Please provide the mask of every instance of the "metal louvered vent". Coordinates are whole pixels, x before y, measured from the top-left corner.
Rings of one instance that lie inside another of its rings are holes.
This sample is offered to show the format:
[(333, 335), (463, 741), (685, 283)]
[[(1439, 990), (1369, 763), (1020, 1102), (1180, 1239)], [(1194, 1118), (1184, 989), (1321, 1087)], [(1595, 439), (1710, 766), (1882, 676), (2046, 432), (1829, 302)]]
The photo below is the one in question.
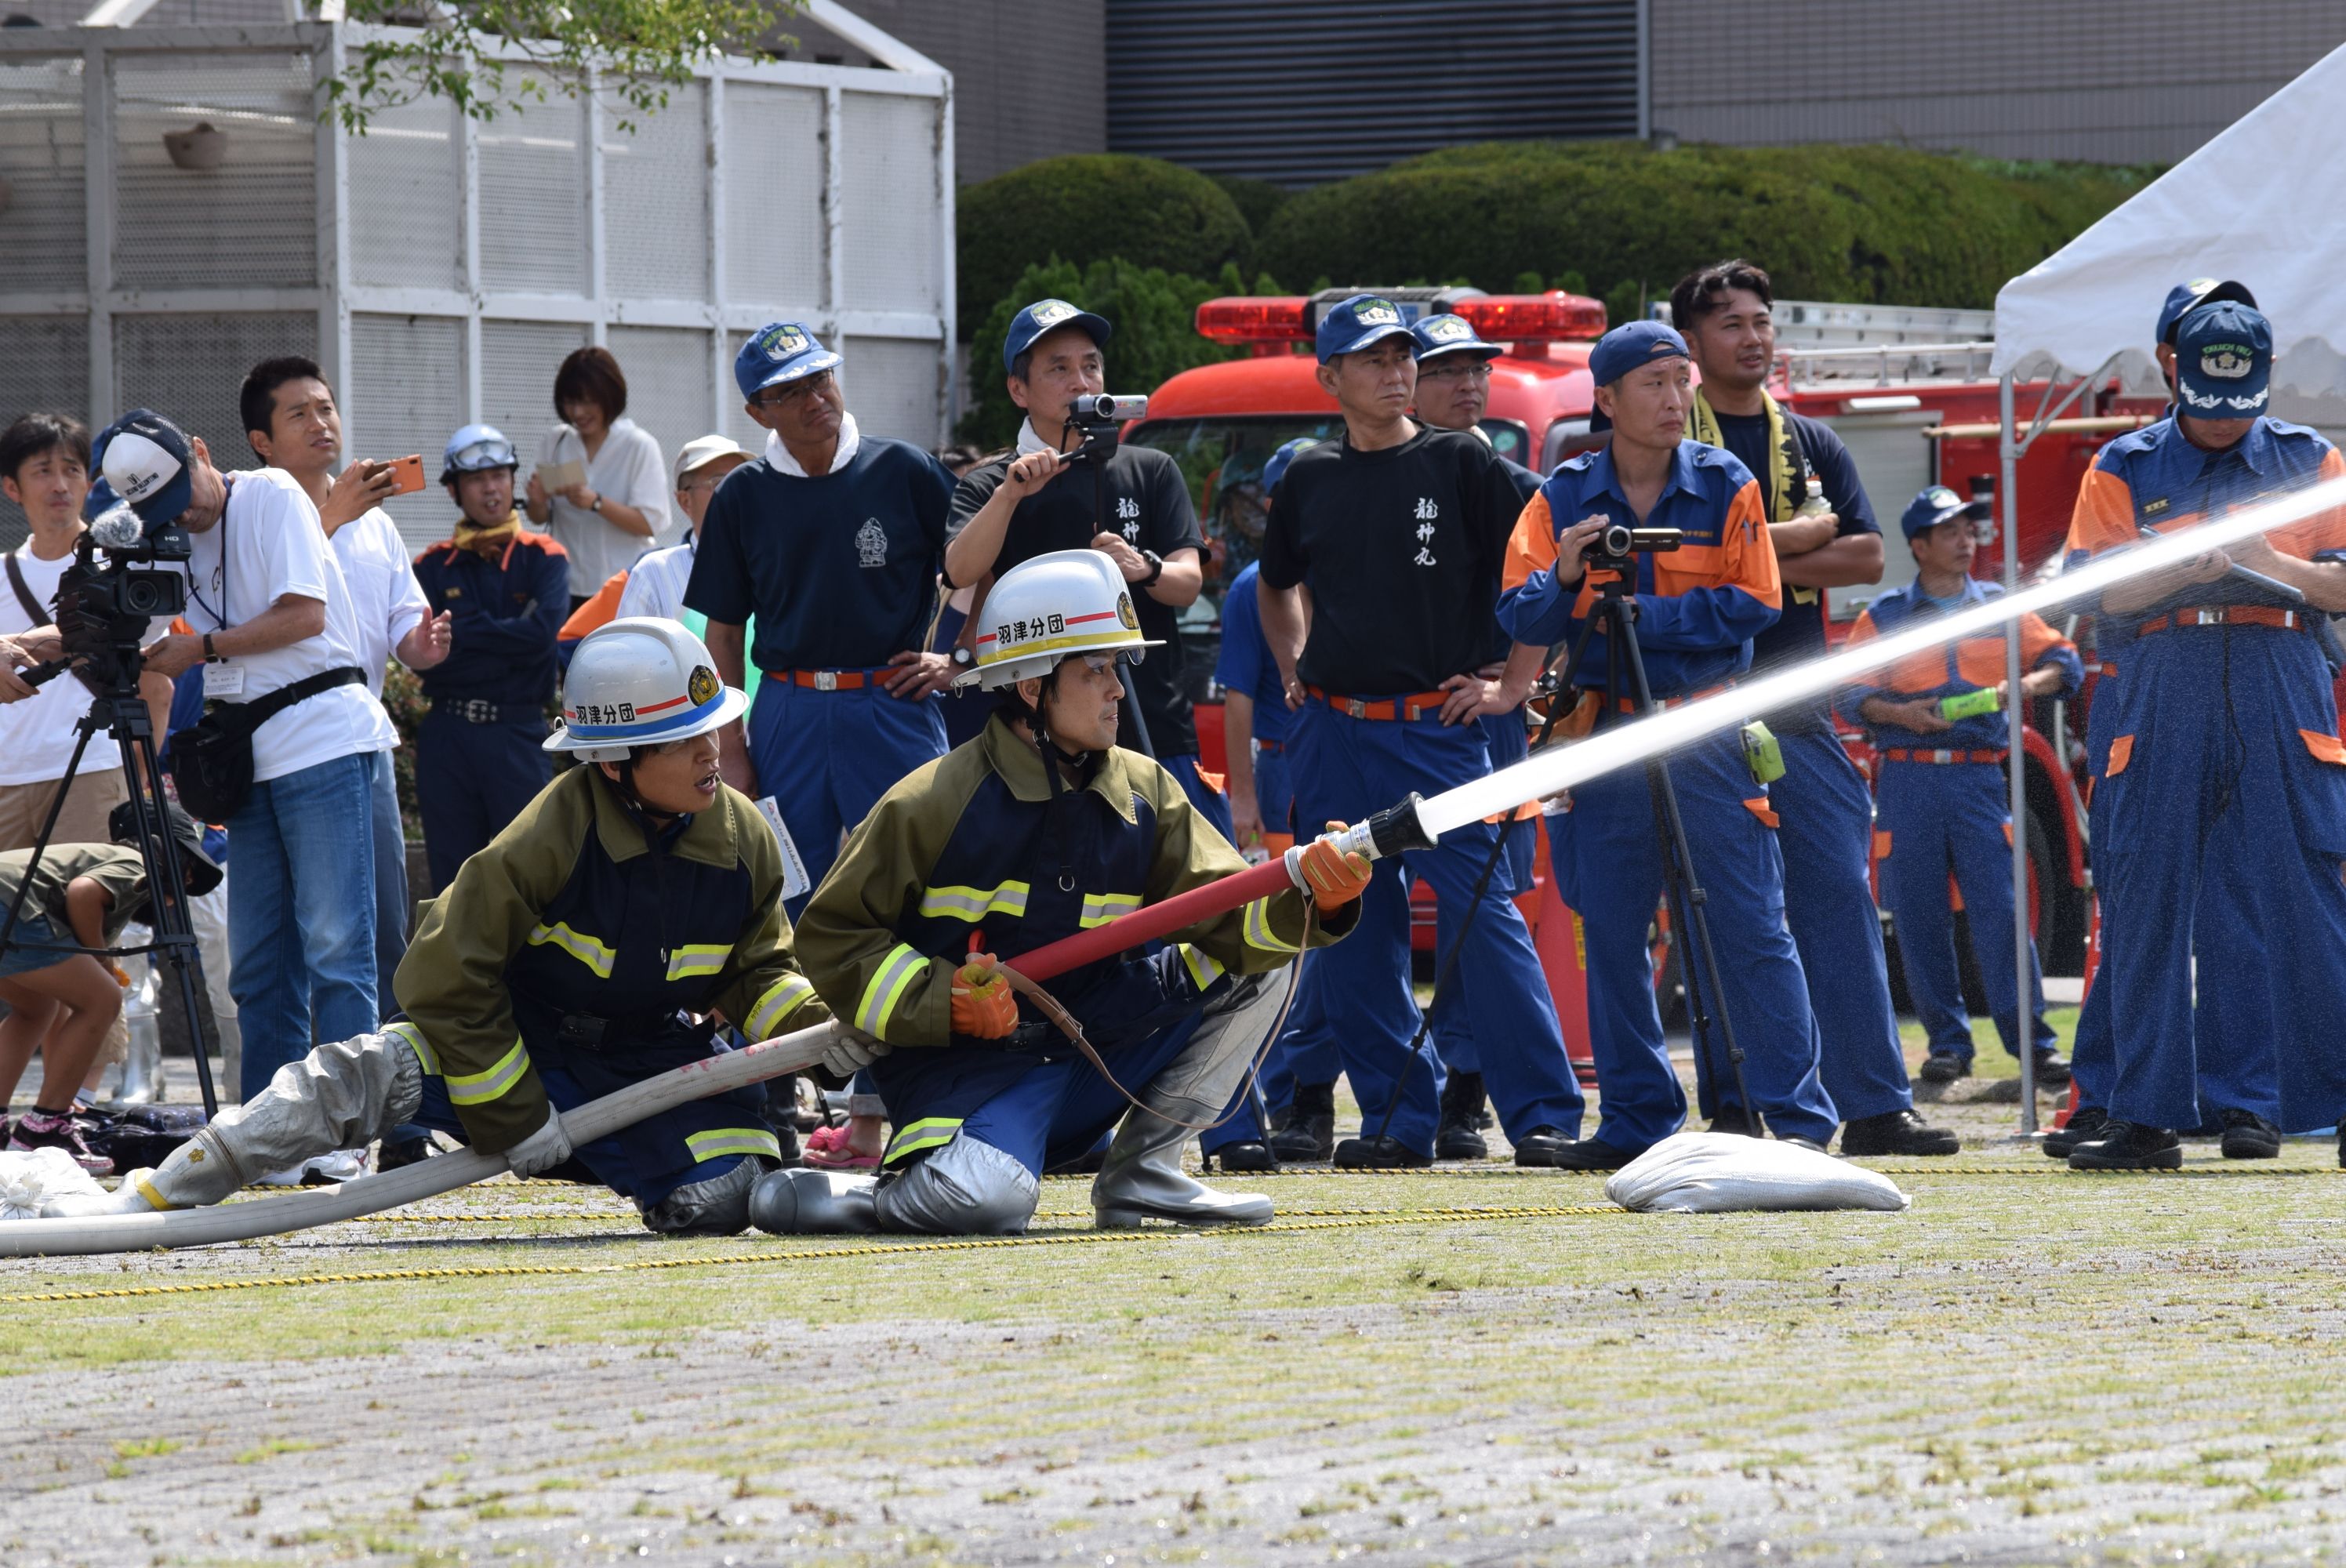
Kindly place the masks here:
[(579, 324), (484, 321), (481, 326), (481, 418), (507, 434), (521, 460), (521, 484), (544, 452), (550, 432), (560, 423), (553, 405), (553, 382), (563, 359), (588, 341), (588, 329)]
[(0, 173), (8, 188), (5, 222), (0, 222), (0, 274), (13, 290), (80, 290), (87, 284), (82, 63), (77, 57), (0, 65)]
[(634, 116), (634, 131), (619, 132), (606, 115), (603, 146), (607, 244), (606, 285), (614, 293), (640, 298), (705, 300), (709, 297), (709, 160), (705, 85), (696, 82), (670, 88), (668, 107), (655, 116)]
[(342, 390), (346, 459), (391, 459), (413, 453), (422, 454), (428, 483), (424, 491), (394, 498), (384, 506), (413, 551), (448, 536), (453, 507), (436, 482), (447, 437), (466, 423), (462, 321), (446, 318), (354, 314), (351, 323), (352, 365)]
[(1436, 148), (1476, 141), (1632, 137), (1638, 134), (1638, 0), (1571, 0), (1519, 7), (1462, 7), (1453, 0), (1392, 0), (1366, 9), (1349, 0), (1295, 0), (1275, 6), (1251, 0), (1107, 0), (1108, 141), (1111, 150), (1164, 158), (1203, 170), (1300, 186), (1372, 170)]
[(939, 309), (941, 274), (938, 204), (932, 199), (934, 167), (930, 148), (936, 134), (938, 108), (932, 99), (845, 94), (842, 111), (842, 200), (847, 236), (842, 294), (852, 308), (932, 313)]
[(488, 289), (577, 295), (588, 290), (589, 239), (586, 197), (585, 105), (552, 92), (548, 101), (500, 116), (478, 133), (480, 247), (483, 283)]
[(942, 390), (936, 345), (916, 341), (861, 337), (841, 345), (842, 382), (848, 405), (854, 412), (862, 433), (905, 440), (925, 447), (935, 444), (939, 429)]
[(306, 286), (316, 281), (317, 216), (313, 195), (316, 126), (310, 59), (299, 54), (171, 54), (119, 56), (113, 63), (116, 189), (113, 266), (117, 287), (167, 290)]
[[(87, 325), (82, 317), (0, 317), (0, 341), (7, 349), (0, 355), (0, 428), (28, 412), (58, 412), (89, 423)], [(13, 548), (28, 532), (23, 511), (0, 494), (0, 549)]]
[[(712, 431), (714, 410), (711, 337), (704, 331), (614, 325), (607, 331), (606, 345), (620, 363), (628, 387), (627, 415), (654, 436), (669, 464), (687, 443)], [(669, 535), (656, 541), (660, 546), (682, 542), (685, 521), (677, 514)]]
[(724, 161), (728, 182), (726, 254), (728, 291), (731, 299), (808, 314), (824, 298), (823, 97), (818, 89), (729, 82), (724, 99)]
[(366, 134), (348, 140), (352, 281), (394, 287), (461, 288), (464, 284), (461, 226), (460, 151), (454, 111), (444, 99), (430, 98), (376, 111)]
[(317, 355), (317, 317), (306, 313), (226, 313), (203, 315), (130, 315), (113, 318), (116, 399), (119, 409), (145, 406), (165, 413), (192, 435), (205, 439), (216, 465), (225, 470), (257, 466), (258, 461), (247, 443), (238, 402), (242, 378), (260, 361), (281, 355)]

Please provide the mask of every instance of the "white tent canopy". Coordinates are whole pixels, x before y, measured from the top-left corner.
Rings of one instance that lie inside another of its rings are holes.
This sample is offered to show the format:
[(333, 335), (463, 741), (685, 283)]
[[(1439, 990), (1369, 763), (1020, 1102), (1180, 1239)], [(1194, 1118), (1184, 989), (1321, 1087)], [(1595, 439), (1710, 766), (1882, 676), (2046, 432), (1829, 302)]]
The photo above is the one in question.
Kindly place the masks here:
[(2276, 356), (2273, 412), (2280, 417), (2333, 428), (2346, 427), (2346, 291), (2340, 288), (2339, 262), (2346, 256), (2346, 159), (2334, 155), (2339, 106), (2346, 101), (2346, 47), (2341, 46), (2045, 261), (2004, 286), (1996, 300), (1994, 372), (2031, 379), (2049, 373), (2087, 375), (2117, 354), (2129, 388), (2156, 392), (2160, 383), (2151, 354), (2153, 326), (2168, 289), (2190, 278), (2236, 279), (2249, 286), (2273, 324)]

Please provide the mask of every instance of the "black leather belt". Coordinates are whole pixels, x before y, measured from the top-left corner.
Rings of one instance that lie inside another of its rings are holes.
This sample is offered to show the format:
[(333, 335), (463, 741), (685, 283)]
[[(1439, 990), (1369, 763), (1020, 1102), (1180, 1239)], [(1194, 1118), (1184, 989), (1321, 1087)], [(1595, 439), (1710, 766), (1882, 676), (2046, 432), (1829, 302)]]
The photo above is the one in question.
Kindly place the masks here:
[(582, 1013), (565, 1013), (560, 1017), (556, 1036), (563, 1045), (579, 1049), (600, 1050), (628, 1043), (649, 1044), (671, 1029), (690, 1026), (679, 1013), (670, 1013), (609, 1018)]
[(502, 703), (484, 698), (435, 699), (432, 710), (475, 725), (524, 722), (535, 719), (544, 721), (544, 709), (537, 704)]

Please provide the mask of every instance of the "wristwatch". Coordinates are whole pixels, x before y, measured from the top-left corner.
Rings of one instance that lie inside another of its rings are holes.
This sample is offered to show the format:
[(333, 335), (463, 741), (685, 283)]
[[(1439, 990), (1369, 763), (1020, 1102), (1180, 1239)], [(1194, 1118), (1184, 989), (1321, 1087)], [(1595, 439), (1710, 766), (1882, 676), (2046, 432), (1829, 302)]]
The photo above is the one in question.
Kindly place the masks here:
[(972, 649), (965, 646), (957, 646), (950, 651), (950, 660), (958, 669), (965, 669), (974, 666), (976, 658)]
[(201, 636), (201, 646), (204, 660), (208, 662), (224, 662), (224, 656), (218, 655), (214, 646), (213, 634), (206, 633)]
[(603, 511), (604, 498), (598, 492), (590, 504), (589, 510), (599, 515)]
[(1145, 589), (1155, 585), (1161, 577), (1165, 564), (1161, 556), (1152, 550), (1144, 550), (1139, 553), (1151, 568), (1148, 575), (1136, 585)]

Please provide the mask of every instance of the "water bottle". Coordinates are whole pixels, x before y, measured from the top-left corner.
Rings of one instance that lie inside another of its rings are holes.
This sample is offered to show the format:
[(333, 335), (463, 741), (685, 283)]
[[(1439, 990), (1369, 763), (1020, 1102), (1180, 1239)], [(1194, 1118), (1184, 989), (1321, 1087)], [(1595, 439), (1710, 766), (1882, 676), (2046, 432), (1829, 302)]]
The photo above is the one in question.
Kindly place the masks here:
[(1821, 479), (1811, 471), (1805, 476), (1805, 497), (1796, 508), (1794, 517), (1798, 519), (1825, 515), (1832, 513), (1832, 504), (1824, 495)]

